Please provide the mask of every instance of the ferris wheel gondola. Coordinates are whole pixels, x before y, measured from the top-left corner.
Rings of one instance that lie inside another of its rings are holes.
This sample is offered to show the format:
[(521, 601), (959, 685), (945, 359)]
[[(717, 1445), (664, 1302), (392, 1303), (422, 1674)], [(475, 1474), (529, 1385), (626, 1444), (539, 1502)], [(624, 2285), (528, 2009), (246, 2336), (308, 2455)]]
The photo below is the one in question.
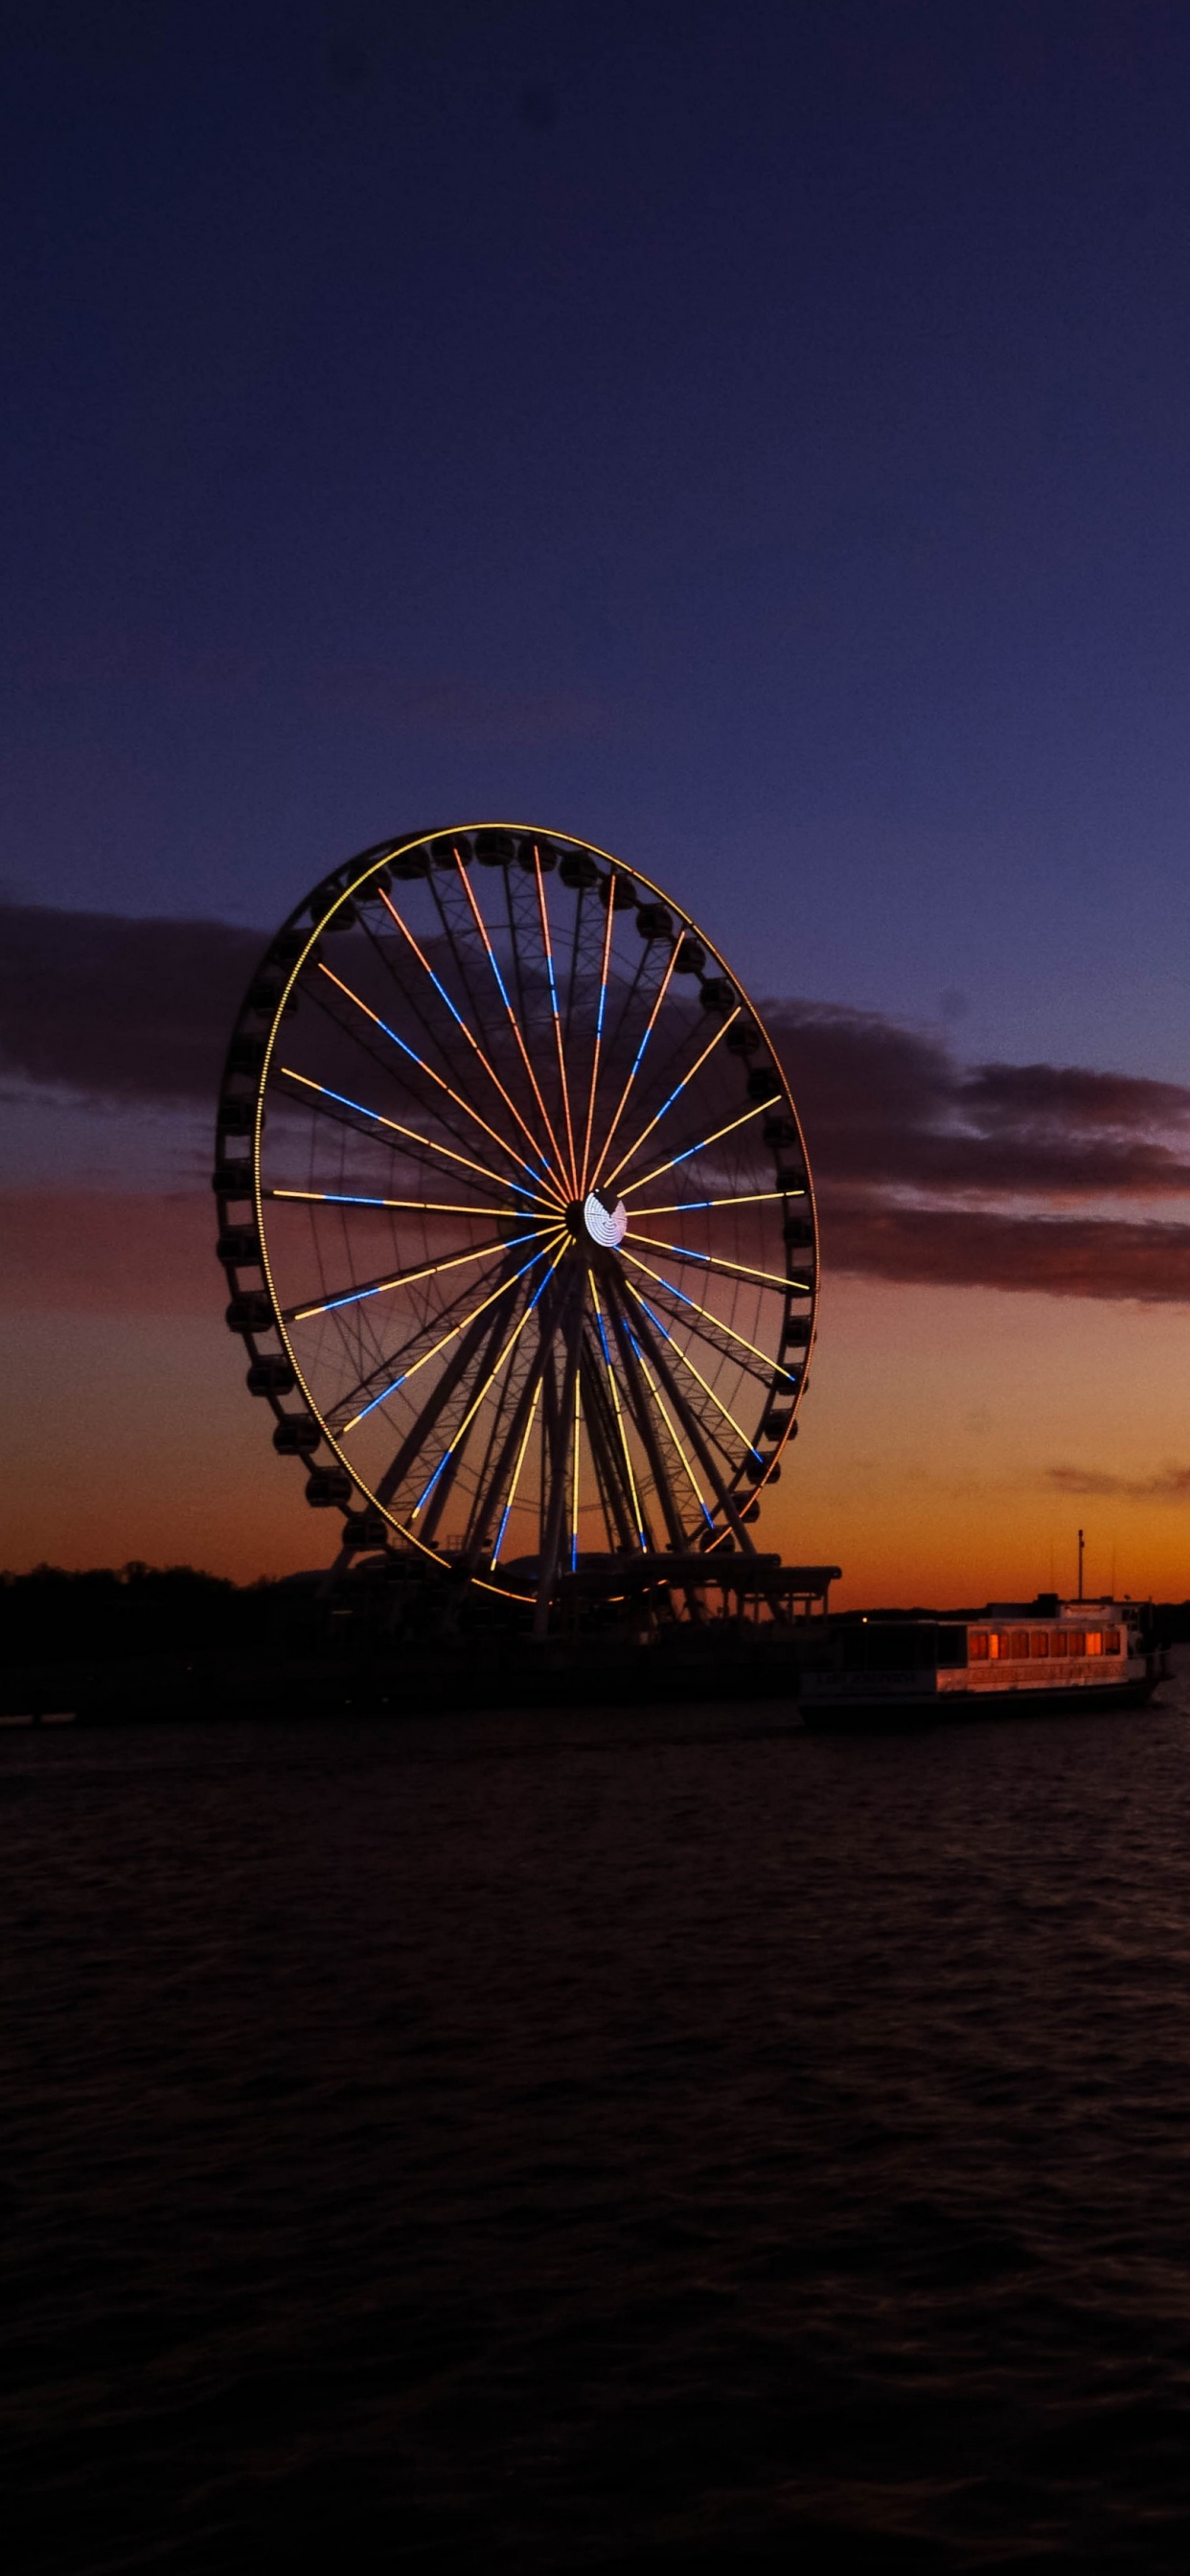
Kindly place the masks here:
[(275, 1449), (304, 1463), (310, 1503), (342, 1511), (348, 1550), (402, 1543), (496, 1591), (546, 1604), (590, 1562), (754, 1546), (750, 1532), (794, 1430), (814, 1336), (818, 1271), (813, 1189), (796, 1107), (760, 1017), (718, 951), (672, 897), (600, 849), (525, 825), (473, 825), (384, 842), (323, 880), (269, 944), (232, 1035), (220, 1098), (215, 1176), (231, 1326), (247, 1343), (249, 1389), (272, 1406)]

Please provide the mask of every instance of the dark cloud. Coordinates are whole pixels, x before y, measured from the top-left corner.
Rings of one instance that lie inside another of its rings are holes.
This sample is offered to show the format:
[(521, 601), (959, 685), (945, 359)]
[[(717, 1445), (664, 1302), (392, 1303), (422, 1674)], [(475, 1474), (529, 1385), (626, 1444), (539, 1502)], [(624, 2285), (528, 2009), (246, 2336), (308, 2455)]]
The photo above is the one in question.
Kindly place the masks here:
[(1190, 1225), (1148, 1221), (1128, 1222), (1088, 1215), (1067, 1217), (907, 1205), (869, 1193), (836, 1192), (828, 1185), (821, 1193), (823, 1267), (828, 1271), (856, 1273), (903, 1283), (975, 1287), (1110, 1300), (1128, 1299), (1154, 1303), (1190, 1303)]
[(212, 1100), (232, 1021), (266, 938), (260, 932), (211, 921), (140, 920), (5, 904), (0, 907), (0, 1070), (35, 1082), (115, 1099)]
[[(963, 1064), (944, 1040), (872, 1015), (785, 1001), (766, 1012), (802, 1112), (820, 1193), (826, 1269), (896, 1281), (1163, 1303), (1190, 1303), (1190, 1224), (1103, 1211), (1102, 1201), (1190, 1195), (1190, 1092), (1176, 1085), (1073, 1067)], [(210, 921), (133, 920), (0, 905), (0, 1073), (94, 1097), (210, 1106), (232, 1020), (264, 945), (263, 933)]]
[(1045, 1472), (1045, 1482), (1051, 1489), (1072, 1497), (1090, 1499), (1113, 1499), (1183, 1503), (1190, 1498), (1190, 1468), (1170, 1466), (1147, 1478), (1131, 1479), (1110, 1473), (1056, 1465)]
[(816, 1172), (824, 1182), (864, 1182), (878, 1187), (949, 1196), (1076, 1198), (1190, 1193), (1190, 1091), (1180, 1086), (1073, 1067), (962, 1064), (942, 1041), (877, 1017), (824, 1006), (778, 1001), (764, 1013), (787, 1068), (805, 1125)]

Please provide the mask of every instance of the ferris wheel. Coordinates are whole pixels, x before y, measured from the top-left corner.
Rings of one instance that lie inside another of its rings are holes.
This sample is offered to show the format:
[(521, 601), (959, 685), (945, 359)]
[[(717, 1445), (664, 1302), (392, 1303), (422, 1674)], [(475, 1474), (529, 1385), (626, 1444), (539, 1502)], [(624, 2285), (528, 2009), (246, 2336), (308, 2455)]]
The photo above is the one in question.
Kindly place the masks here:
[(525, 825), (471, 825), (382, 843), (324, 879), (271, 941), (246, 997), (229, 1047), (219, 1105), (215, 1178), (231, 1327), (248, 1345), (248, 1388), (273, 1408), (275, 1450), (304, 1463), (309, 1503), (342, 1511), (348, 1551), (402, 1543), (496, 1591), (546, 1604), (585, 1566), (754, 1546), (751, 1531), (793, 1431), (813, 1344), (818, 1274), (814, 1200), (802, 1132), (779, 1060), (736, 976), (683, 909), (646, 878), (591, 845)]

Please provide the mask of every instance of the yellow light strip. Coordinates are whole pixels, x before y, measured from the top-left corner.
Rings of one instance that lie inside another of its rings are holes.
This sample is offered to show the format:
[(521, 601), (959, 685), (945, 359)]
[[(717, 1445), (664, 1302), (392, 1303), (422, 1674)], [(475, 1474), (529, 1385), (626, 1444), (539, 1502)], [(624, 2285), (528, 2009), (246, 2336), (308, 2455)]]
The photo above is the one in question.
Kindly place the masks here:
[(735, 1193), (700, 1201), (638, 1207), (633, 1211), (638, 1215), (698, 1212), (706, 1208), (728, 1205), (748, 1204), (807, 1195), (804, 1187), (785, 1191), (780, 1190), (752, 1193)]
[(462, 884), (486, 950), (509, 1020), (519, 1050), (552, 1147), (558, 1170), (564, 1181), (565, 1169), (560, 1148), (542, 1096), (515, 1012), (503, 980), (489, 935), (469, 879), (456, 853), (456, 862)]
[[(361, 1288), (306, 1306), (281, 1310), (286, 1321), (302, 1321), (392, 1290), (501, 1253), (508, 1248), (500, 1238), (492, 1242), (418, 1269), (406, 1270), (367, 1284)], [(528, 1228), (525, 1240), (533, 1233), (546, 1232), (546, 1225)]]
[(598, 1185), (602, 1168), (629, 1097), (647, 1045), (676, 967), (680, 936), (675, 941), (645, 1032), (605, 1139), (592, 1178), (592, 1188)]
[[(759, 1456), (755, 1443), (747, 1435), (718, 1395), (673, 1337), (667, 1333), (662, 1335), (669, 1347), (699, 1384), (742, 1442), (748, 1454)], [(625, 1281), (626, 1286), (647, 1314), (646, 1302), (632, 1282)]]
[[(496, 1174), (470, 1157), (429, 1138), (386, 1116), (335, 1092), (332, 1088), (302, 1075), (290, 1067), (281, 1066), (283, 1076), (342, 1106), (354, 1110), (377, 1125), (401, 1136), (431, 1152), (478, 1173), (498, 1190), (507, 1189), (510, 1185), (506, 1175)], [(544, 1193), (536, 1191), (534, 1196), (543, 1197)]]
[(505, 1202), (502, 1206), (490, 1207), (472, 1203), (444, 1203), (361, 1194), (303, 1190), (272, 1187), (261, 1193), (267, 1199), (379, 1208), (426, 1213), (448, 1213), (497, 1219), (515, 1217), (520, 1213)]
[[(410, 1514), (410, 1522), (416, 1520), (446, 1464), (457, 1448), (534, 1312), (537, 1301), (536, 1297), (528, 1306), (464, 1417), (454, 1438), (445, 1451), (429, 1487)], [(566, 1247), (564, 1243), (545, 1274), (547, 1281), (560, 1262)]]
[(536, 888), (552, 1006), (561, 1089), (568, 1141), (571, 1189), (574, 1195), (578, 1196), (578, 1171), (574, 1140), (553, 954), (543, 876), (537, 842), (533, 844)]
[(615, 872), (609, 880), (606, 925), (603, 946), (588, 1108), (578, 1197), (586, 1198), (588, 1185), (587, 1178), (599, 1066), (615, 907), (614, 902)]
[(740, 1005), (722, 1022), (688, 1073), (678, 1085), (608, 1176), (606, 1185), (610, 1188), (644, 1142), (689, 1084), (723, 1038), (735, 1019), (740, 1016)]
[[(443, 1351), (517, 1282), (523, 1272), (502, 1282), (415, 1362), (386, 1391), (391, 1393), (400, 1391), (415, 1374)], [(343, 1426), (341, 1436), (354, 1429), (379, 1400), (374, 1398)], [(549, 1250), (548, 1242), (541, 1250)]]
[(684, 1446), (642, 1349), (637, 1342), (636, 1347), (638, 1359), (655, 1402), (662, 1416), (700, 1508), (708, 1522), (713, 1524), (713, 1517), (699, 1487)]
[[(445, 1003), (455, 1022), (536, 1153), (545, 1161), (539, 1140), (534, 1136), (467, 1023), (451, 999), (413, 933), (385, 891), (381, 889), (381, 899), (397, 927), (401, 930), (427, 975)], [(560, 1196), (555, 1187), (550, 1194)]]
[(544, 1381), (539, 1377), (532, 1399), (523, 1436), (519, 1448), (508, 1498), (501, 1521), (501, 1525), (489, 1563), (494, 1567), (497, 1561), (505, 1529), (513, 1507)]
[(643, 1550), (645, 1546), (644, 1520), (631, 1459), (615, 1373), (606, 1344), (606, 1338), (603, 1329), (603, 1318), (594, 1271), (589, 1274), (596, 1314), (600, 1328), (600, 1338), (604, 1353), (609, 1384), (634, 1513), (638, 1540)]
[(644, 1244), (678, 1260), (690, 1259), (700, 1271), (711, 1272), (716, 1270), (753, 1280), (782, 1291), (791, 1286), (801, 1286), (799, 1282), (790, 1281), (785, 1274), (770, 1274), (750, 1265), (741, 1264), (719, 1255), (706, 1255), (659, 1241), (629, 1228), (626, 1239)]
[[(421, 1057), (397, 1038), (397, 1043), (419, 1069), (447, 1095), (466, 1117), (477, 1123), (486, 1134), (530, 1176), (540, 1192), (542, 1176), (540, 1170), (531, 1165), (442, 1077)], [(321, 960), (318, 969), (366, 1016), (387, 1036), (395, 1039), (396, 1035), (376, 1012)], [(540, 1148), (514, 1109), (519, 1122), (541, 1160)], [(546, 1191), (560, 1201), (562, 1194), (547, 1181)], [(511, 1110), (514, 1106), (498, 1084)]]
[(626, 1196), (629, 1190), (646, 1185), (662, 1173), (706, 1150), (713, 1144), (771, 1107), (771, 1102), (754, 1103), (738, 1117), (689, 1148), (634, 1180), (626, 1183), (621, 1195)]
[(662, 1287), (682, 1304), (689, 1305), (693, 1312), (704, 1316), (720, 1331), (749, 1351), (769, 1369), (786, 1378), (792, 1387), (797, 1385), (797, 1378), (777, 1360), (714, 1314), (711, 1309), (690, 1298), (662, 1275), (630, 1254), (622, 1254), (623, 1258)]
[(571, 1488), (571, 1572), (577, 1570), (580, 1484), (581, 1392), (581, 1371), (576, 1367), (574, 1383), (574, 1422)]

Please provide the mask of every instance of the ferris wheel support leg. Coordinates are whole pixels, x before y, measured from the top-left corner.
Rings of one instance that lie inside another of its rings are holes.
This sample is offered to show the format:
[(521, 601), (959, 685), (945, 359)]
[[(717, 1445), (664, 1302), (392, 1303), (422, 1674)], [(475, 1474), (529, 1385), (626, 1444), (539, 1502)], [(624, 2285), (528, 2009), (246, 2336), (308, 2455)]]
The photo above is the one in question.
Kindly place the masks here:
[(622, 1459), (615, 1436), (615, 1428), (602, 1374), (593, 1353), (589, 1349), (580, 1365), (584, 1410), (593, 1461), (605, 1510), (605, 1520), (614, 1524), (617, 1542), (623, 1552), (630, 1555), (639, 1550), (641, 1542), (635, 1524), (631, 1497), (627, 1490)]
[(632, 1416), (648, 1460), (671, 1548), (678, 1553), (686, 1552), (686, 1536), (674, 1499), (669, 1476), (656, 1434), (649, 1397), (642, 1384), (631, 1331), (622, 1310), (619, 1296), (609, 1275), (606, 1282), (606, 1295)]
[[(477, 1415), (467, 1428), (455, 1435), (442, 1471), (437, 1478), (421, 1524), (421, 1535), (426, 1544), (434, 1544), (467, 1449), (477, 1430)], [(476, 1365), (476, 1374), (482, 1384), (490, 1382), (490, 1375), (508, 1324), (508, 1315), (498, 1313), (491, 1324)]]
[(522, 1437), (541, 1382), (547, 1348), (543, 1342), (538, 1348), (504, 1430), (503, 1442), (482, 1493), (477, 1499), (466, 1541), (469, 1559), (478, 1565), (486, 1556), (492, 1541), (492, 1526), (502, 1508), (506, 1487), (518, 1455)]
[(688, 1435), (741, 1551), (750, 1555), (757, 1553), (751, 1536), (744, 1524), (732, 1492), (725, 1482), (712, 1446), (701, 1423), (686, 1399), (675, 1371), (671, 1367), (659, 1337), (651, 1331), (646, 1317), (642, 1313), (636, 1317), (635, 1328)]
[(490, 1329), (481, 1310), (473, 1319), (409, 1433), (376, 1486), (375, 1497), (378, 1504), (386, 1507), (409, 1471), (462, 1377), (469, 1371)]
[(551, 1596), (556, 1582), (567, 1493), (567, 1467), (574, 1412), (574, 1398), (586, 1304), (586, 1273), (576, 1266), (572, 1309), (567, 1325), (565, 1365), (553, 1439), (549, 1453), (549, 1498), (546, 1512), (534, 1614), (533, 1635), (537, 1641), (548, 1637)]

